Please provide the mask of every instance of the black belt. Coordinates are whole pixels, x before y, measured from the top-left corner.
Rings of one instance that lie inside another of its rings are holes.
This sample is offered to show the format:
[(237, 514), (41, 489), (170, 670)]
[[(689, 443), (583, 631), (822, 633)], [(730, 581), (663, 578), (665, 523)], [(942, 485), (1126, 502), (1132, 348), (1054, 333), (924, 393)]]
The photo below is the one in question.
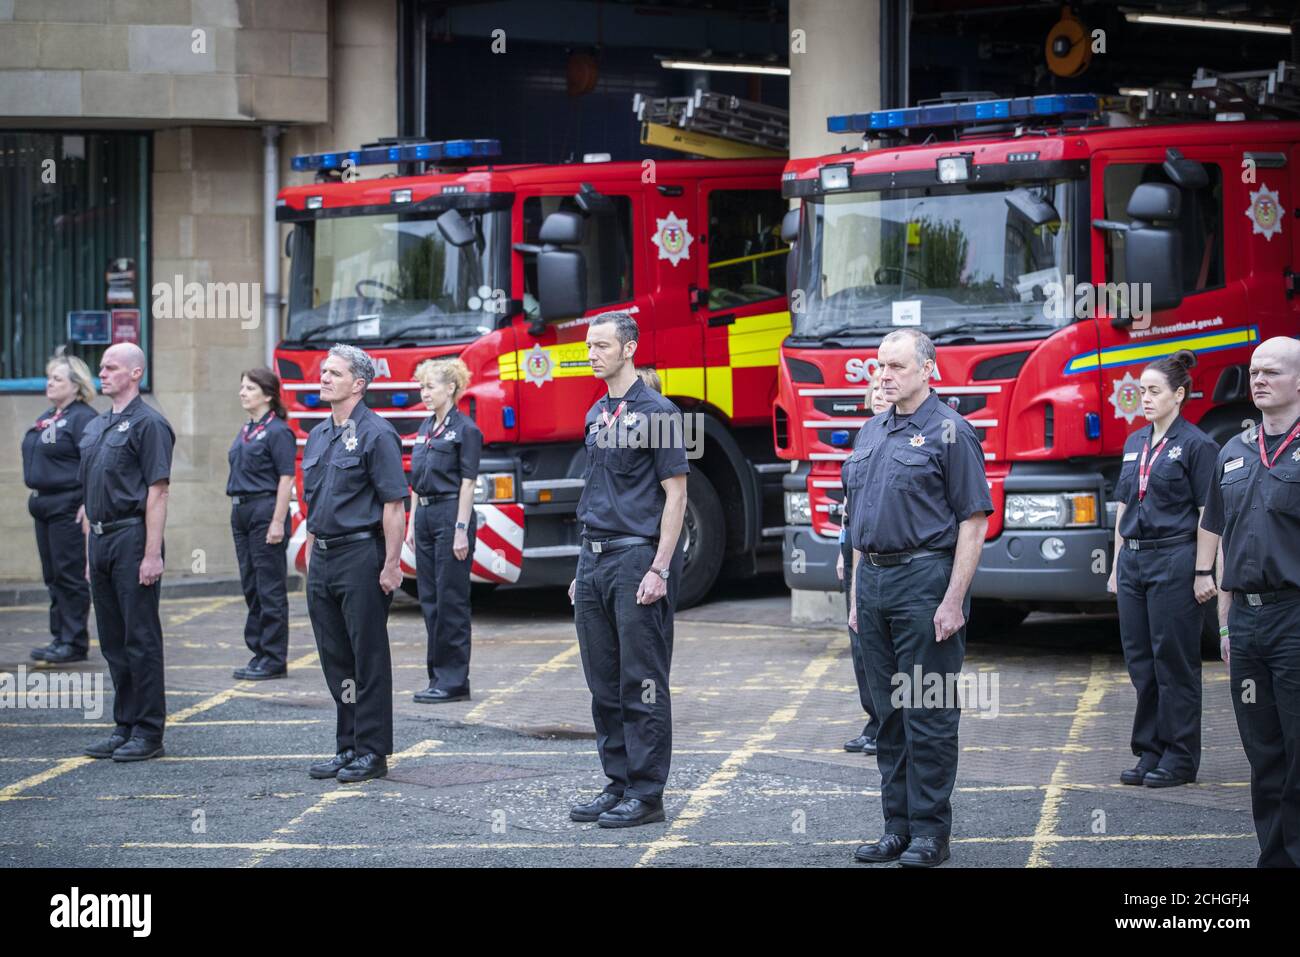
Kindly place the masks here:
[(1256, 607), (1267, 604), (1290, 600), (1300, 599), (1300, 589), (1294, 588), (1288, 588), (1275, 591), (1255, 593), (1232, 591), (1233, 600), (1238, 603)]
[(640, 536), (627, 536), (611, 538), (600, 540), (584, 537), (582, 542), (594, 553), (598, 554), (622, 548), (638, 545), (652, 545), (657, 547), (657, 540)]
[(1143, 540), (1133, 539), (1124, 539), (1124, 547), (1129, 550), (1143, 550), (1156, 549), (1195, 541), (1196, 535), (1193, 531), (1163, 538)]
[(896, 566), (908, 564), (917, 558), (944, 556), (953, 556), (953, 550), (921, 548), (908, 551), (893, 553), (881, 553), (867, 552), (867, 558), (871, 564), (880, 567)]
[(63, 495), (73, 492), (78, 492), (81, 490), (79, 486), (68, 487), (70, 488), (56, 489), (32, 489), (30, 495), (32, 497)]
[(427, 496), (418, 496), (418, 503), (423, 506), (428, 506), (433, 503), (447, 501), (456, 499), (460, 496), (458, 492), (453, 492), (449, 493), (443, 493)]
[(90, 529), (97, 535), (102, 535), (122, 528), (140, 524), (144, 522), (143, 516), (134, 516), (109, 522), (90, 522)]
[(275, 492), (260, 492), (256, 493), (229, 496), (233, 505), (237, 505), (259, 499), (270, 497), (274, 497), (279, 493)]
[(370, 539), (376, 538), (378, 533), (374, 530), (367, 530), (329, 537), (316, 536), (315, 545), (322, 550)]

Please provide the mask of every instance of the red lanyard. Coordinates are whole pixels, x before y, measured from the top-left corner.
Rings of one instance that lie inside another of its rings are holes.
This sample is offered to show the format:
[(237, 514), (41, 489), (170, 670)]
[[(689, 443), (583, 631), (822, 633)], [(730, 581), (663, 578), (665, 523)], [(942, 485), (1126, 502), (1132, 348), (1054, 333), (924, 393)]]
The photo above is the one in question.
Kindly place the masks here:
[(1163, 448), (1170, 438), (1166, 435), (1156, 447), (1149, 466), (1147, 460), (1149, 449), (1148, 442), (1144, 441), (1139, 467), (1139, 482), (1138, 497), (1139, 503), (1144, 499), (1149, 481), (1151, 471), (1154, 467), (1155, 462)]
[(1266, 469), (1271, 469), (1286, 448), (1300, 433), (1300, 422), (1297, 422), (1285, 439), (1279, 446), (1273, 455), (1271, 462), (1267, 457), (1262, 423), (1258, 429), (1258, 444), (1261, 461)]
[(438, 437), (445, 428), (449, 417), (449, 413), (431, 434), (430, 439)]
[(621, 401), (617, 409), (611, 418), (607, 409), (603, 409), (601, 413), (601, 423), (602, 427), (607, 427), (612, 423), (617, 421), (624, 411), (626, 407), (626, 401)]
[(267, 417), (250, 432), (250, 428), (254, 425), (251, 421), (245, 424), (242, 431), (242, 441), (246, 443), (254, 439), (260, 434), (265, 431), (270, 419), (271, 413), (268, 413)]
[(57, 410), (54, 414), (47, 418), (37, 420), (35, 427), (43, 430), (56, 423), (64, 416), (64, 410)]

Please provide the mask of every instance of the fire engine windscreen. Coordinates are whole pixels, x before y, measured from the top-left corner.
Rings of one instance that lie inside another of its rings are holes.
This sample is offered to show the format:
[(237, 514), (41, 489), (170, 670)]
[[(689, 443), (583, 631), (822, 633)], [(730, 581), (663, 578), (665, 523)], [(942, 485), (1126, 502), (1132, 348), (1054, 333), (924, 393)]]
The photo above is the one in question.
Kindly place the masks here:
[(376, 344), (403, 341), (471, 340), (492, 330), (509, 308), (509, 211), (456, 211), (466, 228), (451, 229), (436, 221), (443, 210), (417, 213), (324, 217), (298, 226), (294, 237), (288, 339), (301, 342), (336, 340)]
[(1052, 308), (1052, 289), (1068, 282), (1071, 242), (1069, 216), (1072, 184), (1064, 181), (993, 189), (937, 188), (828, 194), (806, 199), (800, 237), (798, 282), (791, 295), (794, 337), (823, 338), (848, 334), (877, 335), (901, 326), (919, 327), (932, 336), (1056, 328), (1070, 321), (1060, 308)]

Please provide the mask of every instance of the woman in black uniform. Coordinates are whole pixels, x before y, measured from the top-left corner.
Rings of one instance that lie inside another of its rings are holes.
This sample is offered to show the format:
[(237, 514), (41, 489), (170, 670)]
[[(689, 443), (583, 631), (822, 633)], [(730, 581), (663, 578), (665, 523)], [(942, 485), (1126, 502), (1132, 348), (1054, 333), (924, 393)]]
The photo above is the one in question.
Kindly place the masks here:
[(470, 573), (476, 538), (473, 498), (484, 436), (474, 422), (455, 407), (469, 382), (470, 374), (463, 360), (431, 359), (421, 363), (416, 372), (424, 405), (433, 412), (420, 426), (411, 455), (411, 504), (407, 538), (415, 547), (418, 594), (427, 629), (429, 686), (413, 696), (420, 703), (446, 703), (470, 698), (468, 675), (471, 633), (470, 612)]
[(1190, 373), (1196, 356), (1185, 350), (1147, 366), (1140, 379), (1143, 415), (1152, 424), (1129, 435), (1115, 492), (1118, 507), (1115, 544), (1116, 558), (1108, 586), (1117, 595), (1122, 642), (1137, 701), (1131, 744), (1139, 764), (1120, 775), (1123, 784), (1168, 787), (1195, 781), (1201, 753), (1201, 673), (1200, 640), (1203, 613), (1194, 594), (1196, 537), (1219, 449), (1211, 439), (1178, 414), (1192, 387)]
[(297, 443), (286, 421), (286, 411), (280, 396), (280, 379), (267, 368), (256, 368), (242, 373), (239, 400), (249, 418), (237, 434), (227, 456), (230, 467), (227, 491), (232, 503), (231, 524), (243, 593), (248, 607), (244, 633), (246, 643), (253, 656), (246, 667), (234, 669), (233, 676), (244, 681), (283, 678), (287, 672), (288, 633), (287, 566), (289, 496), (293, 481)]
[(79, 445), (85, 425), (97, 416), (89, 403), (96, 395), (89, 369), (79, 357), (57, 356), (48, 362), (45, 394), (51, 405), (24, 435), (22, 445), (24, 483), (32, 490), (28, 505), (33, 518), (43, 578), (50, 597), (50, 643), (32, 650), (31, 657), (54, 665), (87, 660), (89, 646), (88, 621), (90, 593), (86, 575), (86, 548), (82, 523), (84, 511), (79, 471), (80, 461)]

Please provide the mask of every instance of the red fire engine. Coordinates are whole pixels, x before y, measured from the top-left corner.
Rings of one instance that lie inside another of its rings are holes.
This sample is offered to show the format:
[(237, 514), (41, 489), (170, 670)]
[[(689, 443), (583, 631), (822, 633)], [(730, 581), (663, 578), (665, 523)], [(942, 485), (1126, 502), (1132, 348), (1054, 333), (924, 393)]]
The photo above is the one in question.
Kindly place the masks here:
[(1300, 123), (1258, 120), (1243, 101), (1240, 113), (1213, 99), (1206, 119), (1167, 124), (1145, 113), (1165, 94), (1152, 93), (1143, 101), (1077, 94), (963, 102), (829, 118), (829, 129), (877, 139), (906, 131), (917, 140), (790, 162), (783, 177), (784, 195), (802, 200), (784, 230), (797, 241), (797, 277), (791, 276), (793, 332), (784, 345), (773, 428), (778, 455), (794, 463), (785, 480), (784, 578), (792, 588), (833, 590), (843, 496), (839, 468), (867, 416), (864, 394), (881, 337), (896, 328), (920, 328), (937, 343), (934, 389), (967, 418), (982, 440), (994, 508), (973, 590), (972, 626), (1014, 626), (1032, 609), (1088, 611), (1114, 607), (1106, 588), (1113, 538), (1112, 494), (1125, 438), (1143, 423), (1136, 381), (1145, 363), (1187, 348), (1198, 356), (1185, 415), (1222, 444), (1257, 415), (1249, 399), (1246, 371), (1253, 346), (1273, 335), (1296, 335), (1296, 218)]
[[(457, 355), (467, 363), (474, 378), (459, 403), (485, 433), (485, 448), (475, 496), (480, 528), (472, 569), (473, 580), (504, 585), (568, 585), (581, 541), (574, 513), (583, 486), (583, 416), (604, 388), (590, 373), (585, 345), (588, 317), (614, 309), (633, 309), (641, 325), (636, 365), (657, 370), (664, 392), (687, 413), (691, 464), (684, 534), (683, 606), (701, 599), (721, 573), (753, 574), (763, 557), (773, 570), (780, 556), (782, 464), (772, 452), (769, 426), (780, 344), (790, 329), (785, 293), (786, 246), (779, 236), (786, 205), (778, 189), (784, 159), (601, 161), (552, 165), (488, 165), (500, 146), (491, 140), (372, 144), (356, 151), (295, 157), (293, 167), (333, 179), (280, 191), (278, 221), (294, 225), (286, 244), (291, 258), (286, 334), (275, 354), (298, 444), (329, 410), (318, 398), (319, 365), (334, 341), (360, 344), (375, 359), (379, 371), (364, 400), (399, 431), (407, 452), (425, 415), (413, 371), (426, 358)], [(355, 168), (374, 163), (432, 163), (418, 175), (359, 180)], [(291, 553), (301, 569), (305, 528), (296, 503)], [(414, 554), (403, 551), (404, 571), (413, 577)]]

